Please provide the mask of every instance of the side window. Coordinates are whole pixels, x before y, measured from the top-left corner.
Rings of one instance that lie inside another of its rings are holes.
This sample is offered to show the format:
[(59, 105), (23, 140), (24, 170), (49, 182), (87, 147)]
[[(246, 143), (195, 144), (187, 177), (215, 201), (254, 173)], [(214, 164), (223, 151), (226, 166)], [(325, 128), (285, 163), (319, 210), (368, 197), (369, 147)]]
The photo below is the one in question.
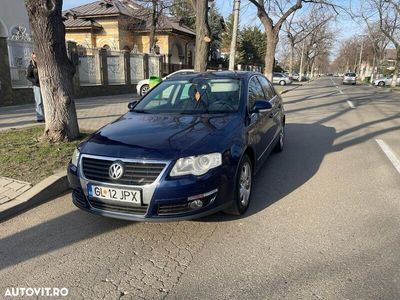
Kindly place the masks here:
[(173, 91), (175, 90), (175, 86), (173, 85), (170, 86), (160, 92), (159, 94), (155, 95), (153, 99), (149, 102), (148, 102), (144, 108), (145, 109), (151, 109), (151, 108), (163, 105), (166, 105), (171, 102), (171, 99), (173, 95)]
[(258, 77), (259, 81), (263, 89), (267, 99), (268, 100), (272, 99), (276, 94), (274, 89), (270, 83), (265, 77), (259, 76)]
[(250, 79), (248, 89), (248, 107), (249, 109), (253, 108), (254, 105), (256, 100), (265, 99), (265, 96), (262, 88), (256, 76), (255, 76)]

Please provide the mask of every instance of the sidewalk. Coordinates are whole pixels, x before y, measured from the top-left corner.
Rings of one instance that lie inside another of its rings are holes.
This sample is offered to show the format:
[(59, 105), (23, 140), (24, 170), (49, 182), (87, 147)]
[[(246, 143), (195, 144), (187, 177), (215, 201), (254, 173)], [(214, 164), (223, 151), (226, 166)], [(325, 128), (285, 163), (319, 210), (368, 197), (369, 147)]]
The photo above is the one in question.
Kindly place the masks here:
[[(76, 103), (79, 125), (81, 129), (91, 130), (95, 130), (114, 120), (124, 113), (128, 111), (127, 105), (131, 101), (139, 97), (135, 94), (125, 94), (121, 95), (117, 95), (76, 99)], [(41, 124), (36, 122), (36, 116), (33, 102), (32, 104), (4, 107), (0, 107), (0, 130), (4, 130), (12, 128), (20, 128)]]
[(10, 178), (2, 177), (0, 175), (0, 205), (1, 205), (9, 201), (14, 199), (32, 187), (30, 183), (16, 180)]

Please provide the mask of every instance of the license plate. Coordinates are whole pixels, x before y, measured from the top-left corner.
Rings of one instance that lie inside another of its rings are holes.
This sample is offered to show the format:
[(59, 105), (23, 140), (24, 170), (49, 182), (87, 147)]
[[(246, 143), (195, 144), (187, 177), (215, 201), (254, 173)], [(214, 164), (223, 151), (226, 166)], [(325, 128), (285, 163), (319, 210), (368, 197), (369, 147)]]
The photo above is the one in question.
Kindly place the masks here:
[(89, 184), (87, 185), (88, 193), (88, 197), (94, 197), (100, 199), (127, 202), (134, 204), (141, 205), (141, 194), (140, 190), (122, 189), (110, 187), (106, 187)]

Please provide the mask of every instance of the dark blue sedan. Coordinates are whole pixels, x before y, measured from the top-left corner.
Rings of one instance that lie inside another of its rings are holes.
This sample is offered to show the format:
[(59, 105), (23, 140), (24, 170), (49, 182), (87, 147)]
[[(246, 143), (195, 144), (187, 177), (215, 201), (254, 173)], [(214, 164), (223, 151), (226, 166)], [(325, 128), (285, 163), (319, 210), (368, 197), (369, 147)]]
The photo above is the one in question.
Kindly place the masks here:
[(104, 216), (130, 220), (171, 220), (196, 218), (220, 211), (236, 215), (244, 214), (249, 207), (254, 175), (273, 149), (278, 152), (283, 150), (285, 133), (285, 116), (281, 97), (262, 74), (250, 72), (209, 72), (178, 76), (161, 82), (139, 101), (130, 103), (128, 113), (97, 131), (79, 145), (75, 151), (68, 167), (68, 178), (73, 191), (72, 195), (74, 204), (84, 210)]

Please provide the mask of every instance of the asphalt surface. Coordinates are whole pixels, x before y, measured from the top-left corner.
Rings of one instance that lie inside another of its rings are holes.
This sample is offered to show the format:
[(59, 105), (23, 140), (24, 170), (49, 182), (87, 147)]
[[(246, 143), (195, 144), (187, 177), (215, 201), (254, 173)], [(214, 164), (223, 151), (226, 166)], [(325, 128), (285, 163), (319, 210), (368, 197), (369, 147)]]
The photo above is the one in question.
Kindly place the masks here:
[[(257, 175), (249, 212), (242, 218), (233, 218), (220, 213), (200, 220), (170, 223), (133, 223), (99, 217), (80, 211), (72, 205), (69, 194), (35, 208), (0, 224), (0, 299), (7, 287), (68, 287), (70, 299), (400, 299), (400, 173), (396, 170), (395, 157), (400, 158), (400, 94), (366, 86), (341, 86), (338, 78), (322, 78), (286, 94), (284, 98), (287, 115), (287, 132), (286, 147), (283, 153), (272, 155)], [(382, 147), (382, 141), (391, 154), (392, 162)]]

